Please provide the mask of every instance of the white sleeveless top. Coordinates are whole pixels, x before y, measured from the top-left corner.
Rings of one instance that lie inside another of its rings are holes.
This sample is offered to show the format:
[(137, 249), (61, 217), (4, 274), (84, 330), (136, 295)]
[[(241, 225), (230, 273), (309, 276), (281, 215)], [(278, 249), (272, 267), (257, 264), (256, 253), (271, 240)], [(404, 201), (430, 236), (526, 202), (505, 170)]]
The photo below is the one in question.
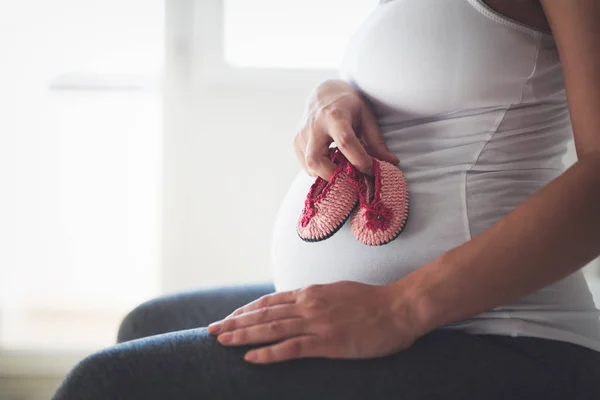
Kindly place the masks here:
[[(351, 39), (341, 68), (342, 76), (349, 81), (371, 102), (389, 148), (401, 159), (400, 166), (406, 177), (411, 201), (408, 222), (400, 236), (385, 246), (369, 247), (358, 242), (351, 234), (348, 223), (330, 239), (316, 243), (303, 242), (297, 235), (295, 227), (312, 179), (302, 172), (295, 179), (280, 209), (275, 226), (272, 247), (272, 266), (276, 290), (287, 290), (313, 284), (349, 280), (373, 284), (391, 283), (483, 232), (527, 198), (563, 172), (562, 157), (572, 136), (562, 72), (556, 47), (551, 35), (526, 26), (495, 13), (480, 0), (394, 0), (380, 4)], [(582, 273), (578, 271), (564, 279), (517, 301), (444, 328), (459, 329), (478, 334), (522, 335), (566, 341), (600, 351), (600, 325), (599, 314)]]

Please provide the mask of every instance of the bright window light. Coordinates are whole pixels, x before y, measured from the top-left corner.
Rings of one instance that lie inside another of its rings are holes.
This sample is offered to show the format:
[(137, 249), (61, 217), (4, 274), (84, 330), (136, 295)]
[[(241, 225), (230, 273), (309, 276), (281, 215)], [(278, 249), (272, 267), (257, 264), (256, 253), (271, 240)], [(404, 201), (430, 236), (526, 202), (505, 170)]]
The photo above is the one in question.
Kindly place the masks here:
[(224, 0), (224, 50), (226, 62), (237, 67), (320, 69), (333, 69), (339, 66), (347, 42), (362, 22), (379, 2), (374, 0), (306, 0), (298, 2), (289, 2), (277, 0)]
[[(114, 343), (118, 322), (129, 308), (157, 293), (158, 281), (161, 148), (161, 101), (158, 89), (163, 56), (163, 0), (35, 0), (26, 2), (10, 2), (0, 14), (0, 47), (4, 52), (0, 68), (0, 106), (3, 111), (0, 120), (0, 291), (0, 348), (69, 348), (96, 348)], [(136, 87), (143, 90), (119, 90), (120, 85), (130, 89)], [(146, 88), (139, 86), (140, 81), (150, 85)], [(115, 76), (121, 83), (114, 85)]]

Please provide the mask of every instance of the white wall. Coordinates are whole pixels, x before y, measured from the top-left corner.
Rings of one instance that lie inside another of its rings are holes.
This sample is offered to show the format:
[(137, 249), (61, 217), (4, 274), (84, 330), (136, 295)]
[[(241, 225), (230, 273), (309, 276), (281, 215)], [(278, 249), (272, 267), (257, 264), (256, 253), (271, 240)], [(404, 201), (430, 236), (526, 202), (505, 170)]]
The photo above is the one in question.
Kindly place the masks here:
[[(164, 164), (162, 288), (165, 292), (228, 284), (268, 281), (270, 277), (269, 259), (271, 230), (278, 207), (292, 179), (299, 170), (292, 147), (292, 141), (308, 95), (319, 80), (331, 75), (322, 71), (303, 75), (303, 79), (288, 79), (283, 71), (272, 77), (262, 71), (260, 79), (241, 78), (246, 84), (233, 83), (223, 78), (223, 69), (211, 64), (219, 55), (220, 47), (214, 32), (219, 32), (218, 1), (181, 0), (167, 9), (167, 52), (166, 56)], [(272, 80), (280, 80), (281, 86), (274, 85)]]
[(178, 231), (166, 249), (163, 260), (165, 264), (164, 287), (166, 291), (232, 283), (264, 281), (269, 280), (269, 238), (277, 209), (292, 178), (299, 171), (292, 147), (292, 139), (307, 93), (300, 91), (273, 93), (259, 93), (249, 90), (231, 90), (219, 92), (208, 91), (191, 96), (191, 120), (182, 139), (190, 150), (184, 154), (170, 154), (170, 158), (179, 158), (180, 171), (171, 171), (171, 177), (188, 181), (190, 186), (175, 189), (184, 192), (185, 200), (176, 205), (175, 193), (165, 193), (171, 207), (165, 209), (165, 220), (175, 215), (181, 225), (170, 228)]
[(179, 3), (182, 7), (167, 9), (167, 50), (166, 79), (164, 87), (165, 99), (163, 203), (162, 291), (167, 292), (210, 286), (270, 280), (269, 259), (269, 246), (271, 230), (278, 207), (292, 178), (299, 170), (292, 147), (292, 140), (307, 97), (316, 81), (286, 89), (268, 89), (238, 85), (224, 85), (205, 78), (196, 58), (207, 46), (200, 45), (192, 39), (198, 34), (203, 41), (208, 35), (194, 29), (195, 20), (188, 13), (194, 0), (186, 0)]

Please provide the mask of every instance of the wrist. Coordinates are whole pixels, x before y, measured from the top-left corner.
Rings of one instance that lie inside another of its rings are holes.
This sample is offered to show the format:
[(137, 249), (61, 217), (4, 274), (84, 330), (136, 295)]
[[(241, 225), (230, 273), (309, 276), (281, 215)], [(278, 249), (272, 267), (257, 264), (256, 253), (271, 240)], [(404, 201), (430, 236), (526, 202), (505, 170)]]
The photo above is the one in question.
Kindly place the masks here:
[(443, 262), (441, 258), (414, 271), (398, 281), (385, 285), (385, 289), (389, 294), (389, 302), (393, 317), (402, 320), (405, 325), (407, 320), (417, 337), (423, 336), (441, 326), (445, 323), (443, 320), (443, 310), (441, 305), (436, 304), (431, 288), (437, 285), (435, 273), (439, 264)]

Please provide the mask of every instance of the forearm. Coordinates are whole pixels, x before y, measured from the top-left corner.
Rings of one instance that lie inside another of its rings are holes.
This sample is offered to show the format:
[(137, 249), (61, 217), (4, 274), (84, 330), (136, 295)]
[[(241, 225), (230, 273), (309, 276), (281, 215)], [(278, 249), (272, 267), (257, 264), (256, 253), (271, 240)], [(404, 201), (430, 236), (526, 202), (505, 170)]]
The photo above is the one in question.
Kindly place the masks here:
[(406, 306), (423, 334), (444, 325), (461, 320), (522, 297), (554, 282), (576, 271), (600, 254), (600, 155), (588, 155), (519, 206), (493, 226), (468, 242), (454, 249), (389, 286), (397, 294), (394, 301), (400, 312), (406, 313)]

